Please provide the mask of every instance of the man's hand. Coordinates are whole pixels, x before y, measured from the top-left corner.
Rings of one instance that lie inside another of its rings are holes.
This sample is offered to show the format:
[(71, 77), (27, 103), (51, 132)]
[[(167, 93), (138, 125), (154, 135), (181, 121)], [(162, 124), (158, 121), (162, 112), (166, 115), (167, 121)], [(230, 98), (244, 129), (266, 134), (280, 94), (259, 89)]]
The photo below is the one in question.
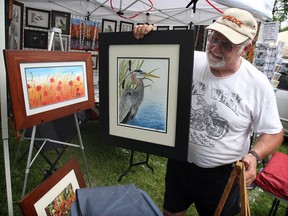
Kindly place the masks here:
[(252, 184), (256, 177), (257, 173), (257, 163), (256, 159), (253, 155), (249, 154), (247, 154), (243, 156), (242, 161), (244, 165), (245, 169), (246, 185), (246, 186), (250, 186)]
[(146, 25), (139, 25), (135, 26), (135, 28), (133, 30), (133, 34), (136, 39), (139, 39), (144, 38), (145, 35), (149, 34), (149, 31), (150, 33), (153, 29), (153, 25), (148, 25), (144, 24)]

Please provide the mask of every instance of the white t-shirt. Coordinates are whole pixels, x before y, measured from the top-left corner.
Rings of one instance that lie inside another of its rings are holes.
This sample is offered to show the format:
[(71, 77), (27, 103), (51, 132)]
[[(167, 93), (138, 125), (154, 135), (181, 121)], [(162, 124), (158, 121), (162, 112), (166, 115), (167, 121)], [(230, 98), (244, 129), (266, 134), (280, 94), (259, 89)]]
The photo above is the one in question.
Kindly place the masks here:
[(235, 162), (248, 152), (250, 144), (250, 137), (252, 129), (255, 133), (260, 134), (265, 133), (270, 134), (279, 133), (282, 128), (277, 108), (275, 95), (272, 87), (266, 76), (246, 60), (242, 58), (242, 62), (240, 68), (232, 75), (225, 77), (216, 77), (212, 74), (207, 61), (206, 53), (196, 51), (194, 54), (194, 63), (191, 112), (188, 161), (196, 164), (201, 167), (214, 167)]

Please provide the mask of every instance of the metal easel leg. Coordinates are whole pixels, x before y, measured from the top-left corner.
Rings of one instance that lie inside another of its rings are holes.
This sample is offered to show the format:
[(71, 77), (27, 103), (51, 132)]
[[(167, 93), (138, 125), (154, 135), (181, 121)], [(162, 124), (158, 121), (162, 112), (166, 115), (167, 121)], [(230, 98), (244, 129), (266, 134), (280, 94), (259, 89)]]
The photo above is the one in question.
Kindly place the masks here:
[(32, 134), (30, 144), (28, 156), (27, 161), (26, 167), (25, 174), (24, 184), (22, 192), (22, 199), (25, 195), (26, 187), (28, 180), (29, 173), (30, 171), (32, 155), (34, 144), (35, 137), (36, 131), (37, 126), (33, 126)]
[(87, 177), (89, 185), (91, 188), (91, 184), (89, 175), (87, 163), (85, 154), (84, 150), (84, 146), (82, 141), (81, 132), (80, 134), (80, 129), (78, 121), (77, 115), (78, 114), (74, 113), (75, 125), (76, 125), (77, 133), (79, 140), (80, 147), (83, 155), (85, 167), (86, 169)]

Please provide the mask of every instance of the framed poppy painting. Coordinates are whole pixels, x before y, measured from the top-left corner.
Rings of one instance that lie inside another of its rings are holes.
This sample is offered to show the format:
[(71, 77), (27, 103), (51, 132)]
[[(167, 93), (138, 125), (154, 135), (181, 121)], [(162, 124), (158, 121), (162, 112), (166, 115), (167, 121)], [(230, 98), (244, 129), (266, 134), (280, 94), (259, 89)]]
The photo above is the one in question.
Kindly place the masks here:
[(71, 213), (70, 212), (72, 204), (76, 199), (76, 189), (85, 187), (85, 182), (81, 172), (80, 167), (76, 158), (74, 157), (69, 161), (57, 170), (55, 173), (45, 180), (32, 191), (20, 200), (19, 203), (20, 208), (23, 215), (35, 216), (40, 215), (66, 215), (67, 212)]
[[(100, 110), (101, 114), (100, 119), (103, 136), (117, 146), (171, 158), (182, 160), (187, 160), (190, 117), (191, 95), (192, 86), (194, 34), (193, 30), (185, 31), (155, 31), (140, 40), (134, 39), (132, 32), (120, 32), (108, 34), (100, 34), (99, 68), (100, 98), (101, 103)], [(191, 50), (186, 48), (191, 46)]]
[(15, 128), (19, 130), (27, 128), (72, 114), (79, 112), (81, 110), (92, 108), (94, 104), (93, 81), (92, 68), (91, 53), (48, 51), (16, 50), (5, 50), (5, 59), (7, 70), (14, 118), (15, 120)]

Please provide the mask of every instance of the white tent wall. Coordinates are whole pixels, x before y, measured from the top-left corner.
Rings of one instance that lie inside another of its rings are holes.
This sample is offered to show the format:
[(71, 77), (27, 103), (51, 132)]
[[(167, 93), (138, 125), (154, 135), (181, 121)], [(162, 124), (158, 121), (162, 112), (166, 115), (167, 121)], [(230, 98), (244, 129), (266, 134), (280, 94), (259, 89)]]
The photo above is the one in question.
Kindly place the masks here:
[[(248, 10), (256, 16), (258, 20), (271, 20), (272, 16), (272, 10), (275, 0), (213, 0), (199, 0), (196, 5), (196, 12), (194, 15), (192, 8), (193, 4), (187, 9), (186, 7), (191, 0), (124, 0), (69, 0), (18, 0), (21, 2), (27, 7), (32, 7), (47, 10), (55, 10), (72, 13), (71, 14), (85, 17), (89, 12), (90, 18), (100, 19), (104, 18), (106, 19), (130, 21), (137, 23), (151, 23), (157, 25), (187, 25), (191, 22), (196, 25), (206, 25), (211, 23), (228, 7), (236, 7)], [(123, 12), (123, 17), (119, 16), (116, 12)]]

